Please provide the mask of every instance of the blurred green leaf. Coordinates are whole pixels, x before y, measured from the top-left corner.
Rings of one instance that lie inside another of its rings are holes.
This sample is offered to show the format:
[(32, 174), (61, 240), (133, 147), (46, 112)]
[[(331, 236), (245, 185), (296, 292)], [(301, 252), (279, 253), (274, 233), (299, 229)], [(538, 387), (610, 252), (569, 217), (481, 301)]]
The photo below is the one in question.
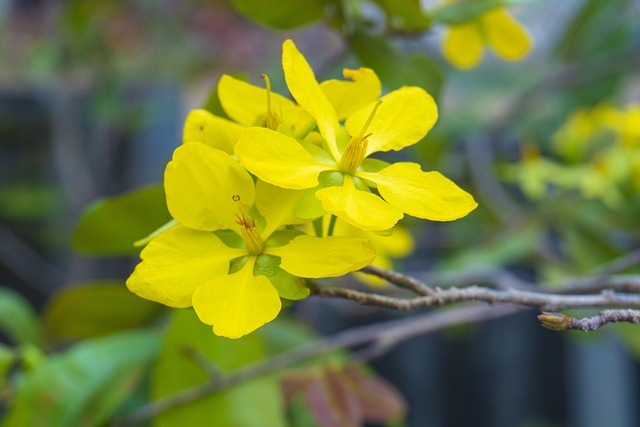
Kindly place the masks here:
[(576, 274), (584, 274), (592, 271), (594, 267), (601, 265), (621, 254), (607, 241), (609, 237), (606, 232), (586, 229), (575, 223), (574, 227), (566, 227), (562, 229), (562, 241), (568, 257), (572, 264), (571, 269)]
[(75, 340), (100, 336), (143, 326), (165, 311), (165, 307), (154, 302), (143, 299), (130, 292), (122, 282), (112, 281), (79, 284), (65, 288), (54, 295), (45, 308), (43, 317), (47, 331), (55, 340)]
[(0, 343), (0, 386), (4, 377), (14, 362), (15, 358), (15, 355), (12, 349)]
[(362, 32), (357, 32), (350, 39), (350, 43), (354, 52), (364, 65), (375, 70), (384, 85), (391, 90), (410, 85), (419, 86), (425, 89), (437, 100), (444, 81), (444, 74), (436, 63), (423, 53), (414, 53), (410, 54), (397, 51), (385, 37), (366, 34)]
[(510, 230), (495, 235), (494, 238), (477, 247), (471, 247), (439, 264), (436, 270), (438, 275), (444, 279), (450, 276), (458, 276), (465, 272), (491, 272), (510, 264), (524, 259), (533, 253), (540, 239), (540, 229), (535, 226), (529, 226), (516, 233)]
[(440, 23), (446, 25), (457, 25), (472, 20), (485, 13), (493, 9), (514, 6), (531, 2), (538, 0), (462, 0), (460, 1), (439, 6), (427, 12), (427, 16), (431, 18), (434, 22)]
[(292, 427), (320, 427), (316, 420), (313, 417), (302, 394), (298, 393), (292, 398), (290, 405), (290, 411), (291, 417)]
[[(633, 1), (629, 0), (602, 1), (597, 0), (587, 0), (570, 23), (566, 27), (565, 33), (559, 38), (556, 48), (556, 54), (566, 60), (587, 59), (592, 58), (602, 53), (610, 54), (630, 42), (630, 24), (634, 26), (636, 22), (631, 11)], [(614, 21), (617, 25), (610, 25)]]
[(421, 31), (429, 29), (431, 25), (431, 20), (424, 14), (419, 0), (374, 0), (387, 14), (392, 20), (392, 26), (412, 31)]
[(84, 342), (79, 344), (60, 354), (50, 357), (36, 369), (23, 375), (17, 385), (15, 398), (6, 415), (2, 427), (23, 427), (28, 426), (51, 427), (82, 427), (102, 426), (117, 407), (131, 393), (131, 389), (139, 379), (145, 367), (157, 353), (159, 346), (159, 337), (156, 332), (146, 331), (135, 331)]
[(277, 29), (290, 29), (298, 27), (318, 21), (323, 18), (325, 0), (290, 0), (286, 1), (274, 0), (231, 0), (231, 4), (239, 13), (252, 20), (260, 24)]
[(320, 336), (308, 327), (295, 319), (287, 317), (285, 314), (280, 314), (275, 320), (260, 328), (257, 332), (265, 341), (268, 354), (273, 355), (296, 348), (315, 341)]
[[(262, 337), (255, 333), (235, 340), (219, 337), (213, 334), (211, 327), (201, 323), (192, 309), (179, 309), (174, 311), (165, 339), (163, 348), (154, 370), (152, 378), (152, 396), (156, 399), (170, 395), (191, 387), (211, 381), (204, 369), (188, 352), (196, 352), (211, 362), (222, 374), (233, 371), (247, 364), (261, 360), (266, 356)], [(273, 427), (284, 426), (283, 405), (277, 380), (272, 377), (263, 377), (211, 395), (159, 415), (154, 421), (154, 427), (173, 427), (215, 425), (217, 427)]]
[(139, 189), (117, 196), (98, 199), (90, 204), (83, 213), (79, 221), (73, 236), (73, 246), (76, 251), (86, 254), (95, 255), (122, 255), (138, 253), (139, 249), (133, 246), (134, 242), (148, 235), (155, 230), (170, 221), (171, 217), (166, 207), (163, 185), (156, 185)]
[(29, 220), (36, 220), (48, 217), (60, 209), (62, 205), (62, 198), (59, 189), (50, 186), (38, 185), (20, 184), (0, 187), (0, 216), (14, 220), (24, 221)]
[(28, 343), (42, 346), (43, 342), (43, 337), (41, 327), (37, 315), (30, 304), (17, 292), (8, 288), (0, 287), (0, 332), (7, 336), (14, 344), (24, 344)]

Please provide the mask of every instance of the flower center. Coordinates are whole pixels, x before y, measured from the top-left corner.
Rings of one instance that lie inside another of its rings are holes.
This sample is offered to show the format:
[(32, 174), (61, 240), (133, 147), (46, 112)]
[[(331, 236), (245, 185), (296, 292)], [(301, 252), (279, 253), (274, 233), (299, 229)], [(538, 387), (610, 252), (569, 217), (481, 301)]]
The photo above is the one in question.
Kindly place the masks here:
[(236, 214), (237, 219), (236, 222), (240, 227), (240, 234), (247, 247), (247, 249), (251, 254), (256, 255), (261, 254), (264, 248), (264, 243), (257, 230), (256, 225), (256, 221), (247, 214), (242, 213), (240, 214)]
[(351, 138), (340, 160), (339, 166), (342, 171), (347, 174), (353, 174), (360, 165), (366, 156), (368, 145), (367, 139), (373, 134), (371, 133), (364, 135), (370, 125), (375, 114), (382, 101), (378, 100), (364, 125), (358, 134)]
[(280, 123), (280, 119), (277, 113), (274, 112), (271, 108), (271, 101), (270, 97), (271, 93), (271, 87), (269, 77), (265, 74), (261, 74), (261, 76), (265, 81), (266, 88), (267, 94), (267, 110), (263, 117), (262, 121), (261, 126), (275, 131)]

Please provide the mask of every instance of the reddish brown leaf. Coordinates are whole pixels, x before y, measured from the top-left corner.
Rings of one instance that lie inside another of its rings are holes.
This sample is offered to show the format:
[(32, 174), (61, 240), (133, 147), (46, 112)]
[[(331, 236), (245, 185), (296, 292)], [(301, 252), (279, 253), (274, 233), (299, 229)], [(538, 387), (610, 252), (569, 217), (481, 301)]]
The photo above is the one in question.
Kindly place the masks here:
[(316, 421), (323, 427), (359, 427), (361, 424), (361, 418), (354, 418), (354, 407), (357, 408), (358, 402), (357, 397), (353, 394), (347, 393), (345, 394), (341, 391), (336, 392), (332, 382), (324, 377), (319, 377), (308, 382), (304, 391), (304, 395), (307, 405)]
[(351, 384), (355, 391), (365, 419), (374, 422), (385, 422), (402, 418), (406, 415), (407, 406), (403, 397), (392, 384), (378, 377), (366, 374), (357, 366), (353, 365), (349, 365), (342, 371), (346, 380), (350, 380)]

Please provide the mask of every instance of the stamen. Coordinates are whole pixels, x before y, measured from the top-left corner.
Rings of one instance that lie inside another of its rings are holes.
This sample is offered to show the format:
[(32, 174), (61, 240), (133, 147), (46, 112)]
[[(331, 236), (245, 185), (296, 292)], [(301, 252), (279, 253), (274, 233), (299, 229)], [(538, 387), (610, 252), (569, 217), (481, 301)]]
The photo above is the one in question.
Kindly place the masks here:
[(262, 121), (261, 126), (273, 130), (277, 130), (280, 120), (279, 116), (271, 108), (271, 101), (270, 97), (271, 93), (271, 86), (269, 77), (265, 74), (261, 74), (261, 77), (265, 80), (265, 84), (267, 93), (267, 110), (264, 115)]
[(240, 214), (236, 214), (236, 222), (240, 227), (240, 234), (247, 247), (247, 249), (251, 254), (256, 255), (261, 254), (264, 248), (264, 243), (257, 230), (256, 225), (256, 221), (247, 214), (242, 213)]
[(351, 138), (341, 158), (339, 166), (344, 173), (353, 174), (360, 165), (366, 156), (368, 145), (367, 139), (374, 133), (369, 133), (365, 135), (365, 133), (370, 125), (375, 114), (382, 101), (378, 100), (367, 120), (358, 134)]

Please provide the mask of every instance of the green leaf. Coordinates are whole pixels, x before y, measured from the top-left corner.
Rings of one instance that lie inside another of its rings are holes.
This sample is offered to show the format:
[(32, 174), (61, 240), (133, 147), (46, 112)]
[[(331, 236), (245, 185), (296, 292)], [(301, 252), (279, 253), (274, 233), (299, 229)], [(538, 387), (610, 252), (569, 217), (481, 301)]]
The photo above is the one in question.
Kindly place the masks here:
[(0, 216), (20, 221), (36, 220), (49, 217), (62, 208), (62, 195), (60, 190), (54, 187), (39, 185), (20, 184), (0, 187)]
[[(156, 399), (168, 396), (197, 385), (211, 381), (206, 372), (188, 352), (195, 352), (210, 361), (221, 374), (233, 371), (265, 357), (264, 343), (258, 334), (253, 334), (234, 340), (215, 336), (210, 327), (201, 323), (192, 309), (177, 309), (173, 313), (162, 351), (152, 374), (152, 396)], [(182, 406), (175, 408), (156, 417), (154, 421), (154, 427), (173, 427), (214, 425), (218, 427), (243, 427), (284, 426), (283, 409), (278, 382), (273, 377), (262, 377), (216, 393)]]
[(269, 355), (273, 355), (299, 347), (310, 343), (318, 339), (319, 335), (302, 323), (281, 313), (276, 319), (260, 328), (257, 333), (262, 336), (266, 344)]
[(83, 212), (73, 236), (73, 246), (76, 251), (86, 254), (95, 255), (124, 255), (137, 253), (140, 249), (133, 246), (134, 242), (148, 235), (172, 219), (166, 207), (164, 190), (161, 184), (135, 190), (118, 196), (98, 199), (90, 204)]
[(278, 292), (281, 298), (292, 300), (300, 300), (308, 297), (311, 291), (305, 285), (303, 280), (298, 277), (292, 275), (279, 267), (281, 261), (279, 257), (264, 255), (257, 256), (254, 273), (266, 276)]
[(439, 264), (436, 270), (439, 277), (445, 280), (449, 277), (454, 277), (466, 272), (490, 272), (526, 258), (534, 252), (540, 238), (540, 229), (534, 224), (521, 229), (518, 233), (508, 230), (494, 236), (491, 240), (476, 247), (471, 247)]
[(51, 357), (34, 370), (23, 375), (18, 382), (15, 399), (9, 409), (2, 427), (21, 427), (28, 426), (51, 427), (103, 426), (110, 416), (131, 392), (131, 388), (138, 380), (149, 361), (156, 355), (159, 345), (159, 337), (156, 332), (146, 331), (135, 331), (84, 342), (75, 346), (63, 353)]
[(112, 281), (80, 284), (65, 288), (54, 295), (45, 308), (43, 317), (48, 333), (54, 338), (60, 340), (74, 340), (99, 336), (143, 326), (147, 324), (165, 311), (165, 307), (159, 304), (141, 298), (130, 292), (122, 282)]
[(15, 354), (10, 347), (8, 347), (0, 343), (0, 387), (3, 380), (8, 371), (14, 362), (15, 358), (16, 358)]
[(325, 2), (322, 0), (290, 0), (286, 1), (276, 0), (231, 0), (231, 4), (235, 8), (237, 12), (254, 21), (265, 26), (278, 29), (290, 29), (298, 27), (318, 21), (323, 18), (323, 14)]
[(0, 287), (0, 332), (7, 336), (13, 343), (18, 344), (30, 343), (38, 346), (42, 346), (43, 340), (42, 332), (40, 324), (36, 314), (32, 307), (22, 296), (12, 289)]
[[(624, 46), (629, 45), (632, 40), (630, 36), (632, 26), (636, 24), (637, 18), (632, 11), (634, 1), (628, 0), (622, 0), (605, 2), (597, 0), (587, 0), (566, 28), (565, 33), (560, 37), (556, 47), (556, 54), (565, 60), (590, 59), (604, 52), (608, 55)], [(614, 21), (617, 25), (610, 25)]]
[(292, 425), (292, 427), (320, 427), (317, 421), (313, 417), (306, 403), (303, 395), (298, 393), (292, 399), (290, 406), (290, 410)]
[(400, 28), (412, 31), (421, 31), (429, 29), (431, 25), (431, 20), (424, 14), (419, 0), (373, 0), (380, 5), (392, 21), (391, 23), (394, 28)]
[(351, 48), (364, 65), (375, 70), (385, 87), (393, 89), (411, 85), (424, 88), (437, 100), (444, 81), (444, 75), (440, 68), (431, 58), (420, 52), (412, 53), (405, 53), (397, 51), (385, 37), (366, 34), (362, 32), (356, 32), (350, 39)]
[(493, 9), (514, 6), (531, 2), (538, 0), (463, 0), (453, 3), (451, 3), (436, 7), (427, 13), (427, 16), (431, 18), (434, 22), (440, 23), (446, 25), (458, 25), (471, 20), (475, 19), (481, 15)]

